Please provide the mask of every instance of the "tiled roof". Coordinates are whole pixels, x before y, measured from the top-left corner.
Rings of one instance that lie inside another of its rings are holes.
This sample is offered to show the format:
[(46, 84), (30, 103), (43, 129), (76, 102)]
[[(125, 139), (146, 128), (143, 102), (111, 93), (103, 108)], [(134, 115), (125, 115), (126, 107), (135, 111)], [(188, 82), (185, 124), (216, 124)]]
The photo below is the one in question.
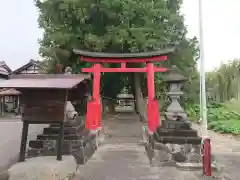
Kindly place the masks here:
[(43, 66), (41, 61), (38, 61), (31, 59), (28, 63), (20, 67), (12, 72), (12, 74), (18, 74), (20, 72), (33, 65), (40, 67), (42, 69), (44, 69), (44, 66)]

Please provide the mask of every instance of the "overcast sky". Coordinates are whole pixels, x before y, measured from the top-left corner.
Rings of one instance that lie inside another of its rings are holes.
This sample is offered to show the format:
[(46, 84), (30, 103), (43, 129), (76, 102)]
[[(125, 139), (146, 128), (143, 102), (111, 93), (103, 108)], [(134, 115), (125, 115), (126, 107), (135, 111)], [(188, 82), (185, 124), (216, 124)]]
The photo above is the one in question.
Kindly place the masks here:
[[(1, 3), (0, 8), (0, 60), (4, 60), (13, 70), (26, 63), (31, 59), (39, 59), (38, 50), (39, 49), (38, 40), (42, 35), (42, 31), (38, 28), (37, 17), (37, 11), (33, 4), (34, 0), (0, 0)], [(222, 62), (236, 58), (240, 58), (239, 41), (240, 43), (240, 15), (239, 10), (240, 4), (240, 0), (203, 0), (204, 12), (204, 35), (205, 53), (206, 67), (208, 71), (218, 66)], [(198, 0), (184, 0), (182, 11), (185, 15), (185, 23), (188, 27), (189, 37), (198, 36)]]

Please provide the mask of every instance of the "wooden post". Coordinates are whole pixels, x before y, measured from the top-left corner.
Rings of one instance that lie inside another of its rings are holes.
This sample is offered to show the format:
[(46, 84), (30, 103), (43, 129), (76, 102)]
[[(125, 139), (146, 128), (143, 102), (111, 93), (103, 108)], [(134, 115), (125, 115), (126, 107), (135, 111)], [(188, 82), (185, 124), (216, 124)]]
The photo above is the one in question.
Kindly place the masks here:
[(29, 122), (25, 120), (23, 120), (22, 134), (21, 141), (20, 149), (19, 162), (21, 162), (25, 161), (26, 146), (27, 142), (28, 130), (29, 126)]
[(134, 97), (134, 109), (137, 114), (139, 114), (137, 107), (137, 103), (136, 98), (137, 100), (136, 95), (135, 89), (134, 78), (134, 73), (131, 73), (131, 81), (132, 93)]
[(58, 140), (57, 145), (56, 149), (57, 147), (57, 160), (60, 161), (62, 160), (62, 152), (64, 137), (64, 122), (66, 121), (67, 115), (66, 109), (68, 98), (68, 90), (66, 90), (65, 104), (64, 109), (64, 119), (62, 121), (61, 120), (59, 124), (60, 126)]
[(57, 147), (57, 160), (60, 161), (62, 160), (62, 150), (64, 138), (64, 121), (61, 121), (60, 123), (60, 127), (58, 140)]
[(3, 97), (1, 95), (0, 99), (1, 105), (1, 115), (3, 115), (3, 105), (4, 107), (3, 102)]
[(3, 108), (2, 115), (4, 115), (5, 111), (4, 106), (5, 108), (5, 96), (1, 97), (3, 98)]
[(17, 104), (18, 114), (20, 114), (20, 96), (18, 94), (17, 99)]

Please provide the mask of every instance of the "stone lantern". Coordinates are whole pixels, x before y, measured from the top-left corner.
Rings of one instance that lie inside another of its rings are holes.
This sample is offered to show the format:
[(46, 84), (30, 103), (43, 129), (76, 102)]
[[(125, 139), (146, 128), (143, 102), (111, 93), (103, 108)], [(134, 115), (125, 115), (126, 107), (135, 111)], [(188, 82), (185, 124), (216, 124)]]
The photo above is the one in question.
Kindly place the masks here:
[(66, 67), (65, 70), (64, 74), (72, 74), (72, 68), (70, 67)]
[(176, 66), (173, 66), (170, 70), (164, 77), (163, 80), (168, 84), (169, 88), (169, 92), (166, 93), (170, 101), (170, 103), (166, 109), (165, 116), (166, 116), (166, 120), (170, 120), (183, 121), (187, 120), (187, 115), (184, 110), (181, 106), (179, 102), (180, 102), (180, 98), (183, 94), (183, 92), (181, 90), (183, 82), (184, 82), (188, 79), (181, 74), (179, 72)]

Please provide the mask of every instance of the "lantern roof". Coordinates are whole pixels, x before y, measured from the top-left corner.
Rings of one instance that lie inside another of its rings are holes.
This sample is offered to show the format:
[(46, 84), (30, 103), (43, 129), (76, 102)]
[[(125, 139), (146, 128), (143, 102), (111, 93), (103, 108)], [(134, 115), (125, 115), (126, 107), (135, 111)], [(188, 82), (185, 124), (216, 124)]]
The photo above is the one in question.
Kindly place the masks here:
[(164, 81), (167, 82), (182, 82), (187, 80), (187, 78), (178, 71), (180, 70), (178, 70), (177, 66), (172, 66), (172, 68), (167, 72), (163, 78)]

